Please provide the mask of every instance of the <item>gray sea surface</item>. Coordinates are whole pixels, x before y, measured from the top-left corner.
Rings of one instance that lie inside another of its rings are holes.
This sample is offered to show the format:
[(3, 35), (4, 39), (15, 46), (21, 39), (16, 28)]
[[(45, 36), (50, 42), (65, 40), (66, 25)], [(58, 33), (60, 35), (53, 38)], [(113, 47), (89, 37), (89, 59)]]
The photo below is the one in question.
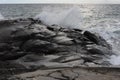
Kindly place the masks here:
[(45, 10), (51, 10), (51, 12), (57, 9), (64, 10), (71, 8), (74, 6), (79, 6), (79, 9), (81, 9), (81, 13), (85, 13), (87, 14), (92, 13), (92, 15), (89, 15), (91, 19), (92, 18), (98, 19), (103, 18), (120, 18), (120, 5), (118, 4), (92, 4), (94, 5), (90, 4), (83, 4), (77, 5), (73, 4), (75, 5), (69, 4), (0, 4), (0, 11), (3, 16), (7, 18), (20, 17), (32, 17), (36, 15)]

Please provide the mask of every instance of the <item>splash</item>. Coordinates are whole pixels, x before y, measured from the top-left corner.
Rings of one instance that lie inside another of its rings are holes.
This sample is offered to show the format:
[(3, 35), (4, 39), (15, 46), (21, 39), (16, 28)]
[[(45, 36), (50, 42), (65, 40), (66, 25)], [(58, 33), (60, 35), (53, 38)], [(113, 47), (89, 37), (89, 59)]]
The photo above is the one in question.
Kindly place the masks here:
[[(89, 23), (85, 23), (86, 19), (85, 21), (84, 15), (83, 15), (78, 7), (74, 7), (68, 10), (59, 11), (53, 12), (44, 11), (40, 13), (40, 14), (35, 17), (36, 18), (40, 19), (41, 20), (46, 24), (50, 25), (55, 24), (66, 27), (75, 28), (79, 28), (84, 30), (88, 30), (103, 37), (112, 47), (113, 48), (113, 52), (116, 53), (112, 55), (109, 60), (111, 64), (116, 65), (120, 65), (120, 50), (119, 52), (120, 48), (120, 20), (116, 19), (107, 18), (95, 20), (91, 20)], [(89, 11), (88, 14), (89, 16)], [(116, 55), (118, 56), (115, 56)]]
[(50, 25), (56, 24), (62, 26), (71, 27), (75, 26), (74, 27), (78, 28), (79, 26), (79, 24), (80, 26), (83, 18), (81, 15), (80, 11), (78, 9), (80, 8), (76, 7), (73, 7), (73, 8), (66, 10), (51, 12), (45, 11), (41, 12), (40, 14), (35, 17), (36, 18), (42, 20), (45, 24)]
[(0, 20), (4, 20), (4, 18), (0, 12)]
[(112, 47), (112, 50), (115, 54), (112, 55), (108, 61), (113, 65), (120, 65), (120, 22), (119, 24), (120, 20), (112, 19), (102, 19), (104, 20), (100, 20), (98, 21), (93, 23), (85, 28), (84, 29), (88, 30), (96, 34), (96, 33), (103, 37)]
[(104, 20), (100, 20), (95, 22), (93, 20), (94, 24), (92, 23), (91, 25), (84, 28), (86, 30), (88, 30), (96, 34), (98, 34), (104, 38), (111, 46), (112, 44), (113, 50), (115, 53), (119, 53), (120, 55), (119, 49), (120, 51), (119, 45), (120, 47), (120, 35), (119, 37), (120, 33), (120, 23), (119, 22), (120, 20), (116, 20), (112, 19), (113, 20), (109, 19), (102, 19)]

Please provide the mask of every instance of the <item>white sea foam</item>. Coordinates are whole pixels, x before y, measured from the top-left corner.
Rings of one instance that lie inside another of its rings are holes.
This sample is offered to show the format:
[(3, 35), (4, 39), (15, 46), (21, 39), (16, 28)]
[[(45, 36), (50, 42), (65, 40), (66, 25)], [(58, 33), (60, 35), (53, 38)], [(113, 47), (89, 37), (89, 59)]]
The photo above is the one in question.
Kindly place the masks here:
[[(93, 21), (93, 20), (88, 23), (85, 23), (84, 16), (85, 15), (81, 13), (78, 7), (75, 7), (68, 10), (65, 10), (53, 12), (44, 11), (40, 13), (40, 14), (35, 17), (36, 18), (40, 19), (41, 20), (45, 23), (49, 25), (55, 24), (66, 27), (75, 28), (79, 28), (84, 30), (88, 30), (94, 33), (96, 33), (103, 37), (112, 47), (113, 48), (113, 52), (117, 54), (118, 56), (113, 55), (111, 56), (109, 61), (110, 61), (111, 64), (116, 65), (120, 65), (120, 20), (115, 19), (107, 18), (96, 20)], [(88, 12), (88, 15), (90, 15), (90, 12)]]
[(116, 65), (120, 65), (120, 56), (112, 55), (109, 61), (110, 61), (111, 64)]
[(4, 20), (4, 18), (0, 12), (0, 20)]
[[(113, 54), (108, 61), (113, 65), (120, 65), (120, 22), (119, 24), (120, 20), (112, 19), (113, 20), (109, 19), (103, 19), (105, 20), (100, 20), (89, 26), (90, 27), (86, 26), (88, 27), (84, 29), (91, 31), (95, 33), (97, 33), (105, 39), (112, 47), (112, 49), (115, 54), (116, 55)], [(94, 25), (96, 26), (93, 26)]]

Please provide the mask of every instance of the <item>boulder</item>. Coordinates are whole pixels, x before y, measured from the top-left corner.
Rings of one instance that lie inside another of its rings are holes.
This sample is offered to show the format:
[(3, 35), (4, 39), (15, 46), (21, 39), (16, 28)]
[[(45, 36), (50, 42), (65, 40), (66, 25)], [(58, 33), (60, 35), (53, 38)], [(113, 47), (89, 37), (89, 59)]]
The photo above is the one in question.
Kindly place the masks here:
[(95, 45), (93, 46), (87, 46), (87, 48), (86, 48), (88, 52), (91, 52), (89, 53), (93, 54), (106, 55), (112, 55), (113, 54), (112, 50), (111, 50), (107, 48), (102, 46)]
[(0, 52), (6, 51), (10, 51), (12, 49), (12, 45), (11, 47), (8, 43), (0, 43)]
[(52, 43), (45, 41), (37, 39), (37, 40), (32, 39), (30, 40), (29, 40), (23, 44), (22, 49), (26, 51), (38, 52), (39, 53), (48, 54), (52, 53), (52, 50), (54, 54), (54, 52), (57, 47), (57, 45), (56, 45), (53, 43)]
[[(111, 65), (106, 60), (108, 59), (110, 55), (114, 54), (112, 51), (111, 46), (100, 36), (92, 33), (88, 31), (84, 31), (79, 29), (73, 29), (61, 27), (56, 25), (48, 26), (44, 24), (41, 22), (39, 23), (34, 20), (30, 19), (18, 20), (18, 18), (14, 25), (12, 22), (10, 26), (9, 24), (5, 27), (8, 27), (9, 26), (8, 30), (12, 29), (11, 30), (11, 32), (12, 33), (7, 36), (6, 37), (7, 40), (5, 42), (1, 42), (2, 37), (0, 36), (0, 61), (7, 61), (13, 67), (9, 67), (11, 70), (11, 68), (14, 70), (13, 73), (17, 73), (15, 72), (21, 73), (21, 71), (25, 72), (28, 71), (41, 69), (60, 68), (80, 66), (84, 67), (95, 66), (104, 66), (103, 62), (104, 63), (105, 61), (107, 62), (105, 64), (109, 64), (110, 65), (106, 65), (107, 67)], [(18, 24), (23, 27), (17, 28), (20, 26), (15, 26)], [(6, 31), (6, 28), (1, 31), (4, 32)], [(5, 24), (4, 20), (1, 24)], [(11, 25), (15, 27), (10, 28)], [(21, 68), (25, 70), (21, 70), (18, 68)], [(19, 66), (21, 67), (16, 67), (16, 65)], [(2, 33), (0, 33), (0, 35), (2, 35)], [(24, 25), (23, 23), (24, 21)]]
[(84, 36), (88, 38), (88, 39), (98, 45), (100, 45), (108, 48), (111, 49), (111, 46), (105, 41), (106, 40), (101, 37), (102, 36), (96, 35), (88, 31), (85, 31), (84, 34)]
[(1, 55), (0, 53), (0, 60), (2, 61), (15, 60), (16, 59), (17, 61), (17, 59), (22, 57), (26, 55), (28, 53), (24, 52), (19, 52), (13, 53), (5, 51), (5, 53), (4, 51)]

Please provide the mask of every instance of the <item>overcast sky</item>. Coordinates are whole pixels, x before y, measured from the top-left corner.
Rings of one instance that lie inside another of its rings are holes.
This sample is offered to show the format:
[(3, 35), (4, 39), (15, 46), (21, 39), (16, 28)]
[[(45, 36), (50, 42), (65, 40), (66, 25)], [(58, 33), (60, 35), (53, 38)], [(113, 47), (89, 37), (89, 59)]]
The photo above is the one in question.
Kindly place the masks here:
[(103, 3), (107, 4), (105, 3), (116, 4), (120, 4), (120, 0), (0, 0), (0, 3), (76, 3), (74, 4), (78, 3), (76, 4), (83, 3)]

